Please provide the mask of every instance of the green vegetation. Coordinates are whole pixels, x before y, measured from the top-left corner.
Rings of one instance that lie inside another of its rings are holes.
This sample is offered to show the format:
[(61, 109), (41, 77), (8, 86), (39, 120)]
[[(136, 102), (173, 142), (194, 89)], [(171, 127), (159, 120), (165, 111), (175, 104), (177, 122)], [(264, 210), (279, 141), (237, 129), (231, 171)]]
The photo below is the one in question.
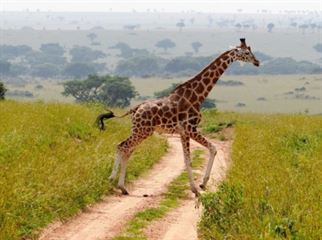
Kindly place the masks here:
[(128, 78), (124, 77), (113, 76), (105, 75), (106, 76), (89, 75), (86, 80), (77, 80), (69, 81), (64, 83), (64, 91), (62, 94), (65, 96), (73, 96), (77, 102), (98, 102), (109, 106), (116, 107), (125, 107), (130, 105), (131, 99), (135, 97), (136, 93), (134, 88)]
[[(180, 200), (181, 200), (187, 197), (187, 191), (189, 191), (188, 176), (185, 170), (184, 172), (171, 182), (168, 188), (166, 193), (164, 193), (162, 199), (157, 207), (149, 208), (146, 209), (137, 213), (129, 223), (124, 233), (119, 236), (115, 237), (114, 240), (142, 240), (147, 238), (144, 235), (143, 231), (151, 222), (161, 218), (165, 216), (169, 211), (179, 206)], [(203, 164), (203, 158), (201, 157), (202, 151), (197, 150), (193, 152), (192, 161), (192, 168), (195, 169), (200, 168)]]
[(164, 49), (164, 53), (165, 51), (166, 53), (169, 48), (173, 48), (176, 47), (175, 41), (174, 43), (171, 39), (165, 38), (167, 39), (163, 39), (159, 41), (155, 44), (155, 48), (156, 47)]
[[(21, 103), (10, 101), (0, 101), (0, 227), (0, 239), (10, 240), (36, 236), (38, 231), (49, 223), (56, 219), (64, 219), (76, 213), (87, 205), (96, 201), (104, 195), (111, 192), (112, 184), (107, 180), (114, 158), (116, 144), (127, 137), (130, 132), (130, 121), (126, 119), (110, 120), (106, 132), (101, 132), (93, 125), (97, 114), (103, 110), (99, 107), (67, 104)], [(138, 147), (129, 162), (127, 180), (132, 180), (151, 167), (166, 151), (166, 140), (155, 137), (151, 137)]]
[(2, 82), (0, 82), (0, 100), (4, 100), (5, 98), (5, 94), (7, 90)]
[(321, 162), (322, 150), (322, 118), (302, 115), (271, 115), (237, 114), (231, 113), (219, 114), (209, 111), (204, 113), (204, 118), (203, 126), (215, 125), (219, 122), (236, 120), (235, 135), (232, 153), (232, 167), (225, 182), (216, 193), (208, 193), (203, 195), (201, 201), (204, 206), (204, 210), (199, 227), (199, 235), (203, 239), (318, 239), (322, 236), (321, 196), (322, 168)]

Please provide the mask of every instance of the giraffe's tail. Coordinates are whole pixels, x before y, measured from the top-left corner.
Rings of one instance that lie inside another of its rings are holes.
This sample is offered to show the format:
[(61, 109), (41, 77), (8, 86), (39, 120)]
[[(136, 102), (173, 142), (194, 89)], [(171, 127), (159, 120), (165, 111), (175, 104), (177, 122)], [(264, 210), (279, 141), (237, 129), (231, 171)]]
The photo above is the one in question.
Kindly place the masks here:
[(99, 115), (96, 119), (96, 124), (99, 129), (103, 131), (104, 130), (105, 130), (104, 120), (107, 119), (115, 117), (114, 113), (111, 111), (107, 112), (109, 113), (104, 113)]
[(99, 129), (103, 131), (104, 129), (105, 131), (105, 127), (104, 120), (106, 119), (115, 118), (113, 117), (122, 118), (126, 116), (135, 112), (138, 108), (138, 106), (132, 109), (131, 109), (124, 114), (120, 116), (115, 116), (113, 112), (107, 109), (108, 111), (108, 113), (104, 113), (99, 115), (96, 119), (96, 124)]

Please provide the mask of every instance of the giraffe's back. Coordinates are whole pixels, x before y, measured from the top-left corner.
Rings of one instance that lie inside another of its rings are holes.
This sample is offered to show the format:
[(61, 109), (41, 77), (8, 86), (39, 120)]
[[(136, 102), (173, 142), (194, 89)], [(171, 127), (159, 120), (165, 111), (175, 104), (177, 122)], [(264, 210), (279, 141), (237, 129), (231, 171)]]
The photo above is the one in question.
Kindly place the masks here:
[(169, 133), (174, 133), (178, 132), (178, 127), (185, 127), (192, 124), (197, 125), (200, 120), (200, 113), (195, 110), (190, 108), (190, 103), (185, 100), (180, 99), (177, 101), (170, 100), (169, 98), (164, 98), (160, 99), (147, 101), (141, 104), (132, 116), (132, 120), (134, 127), (138, 130), (143, 130), (147, 128), (158, 132)]

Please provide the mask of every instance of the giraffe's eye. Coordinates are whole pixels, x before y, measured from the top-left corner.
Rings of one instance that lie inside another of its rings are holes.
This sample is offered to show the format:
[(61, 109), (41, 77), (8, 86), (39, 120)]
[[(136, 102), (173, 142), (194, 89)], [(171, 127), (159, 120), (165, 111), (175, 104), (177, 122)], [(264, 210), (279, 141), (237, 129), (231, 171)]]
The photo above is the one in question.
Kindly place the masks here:
[(245, 52), (245, 55), (249, 55), (249, 52)]

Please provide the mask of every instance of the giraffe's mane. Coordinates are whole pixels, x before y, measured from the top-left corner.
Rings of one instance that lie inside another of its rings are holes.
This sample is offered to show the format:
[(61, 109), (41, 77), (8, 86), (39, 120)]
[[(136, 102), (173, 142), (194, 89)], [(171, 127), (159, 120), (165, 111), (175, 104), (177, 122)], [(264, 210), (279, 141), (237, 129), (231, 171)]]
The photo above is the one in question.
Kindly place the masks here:
[(193, 77), (187, 81), (184, 82), (175, 87), (169, 94), (169, 95), (173, 93), (178, 89), (182, 87), (186, 84), (193, 81), (196, 77), (200, 76), (206, 71), (207, 71), (210, 66), (211, 66), (219, 59), (224, 55), (229, 53), (230, 52), (236, 48), (232, 48), (234, 49), (230, 49), (224, 52), (217, 57), (209, 63), (206, 67)]

